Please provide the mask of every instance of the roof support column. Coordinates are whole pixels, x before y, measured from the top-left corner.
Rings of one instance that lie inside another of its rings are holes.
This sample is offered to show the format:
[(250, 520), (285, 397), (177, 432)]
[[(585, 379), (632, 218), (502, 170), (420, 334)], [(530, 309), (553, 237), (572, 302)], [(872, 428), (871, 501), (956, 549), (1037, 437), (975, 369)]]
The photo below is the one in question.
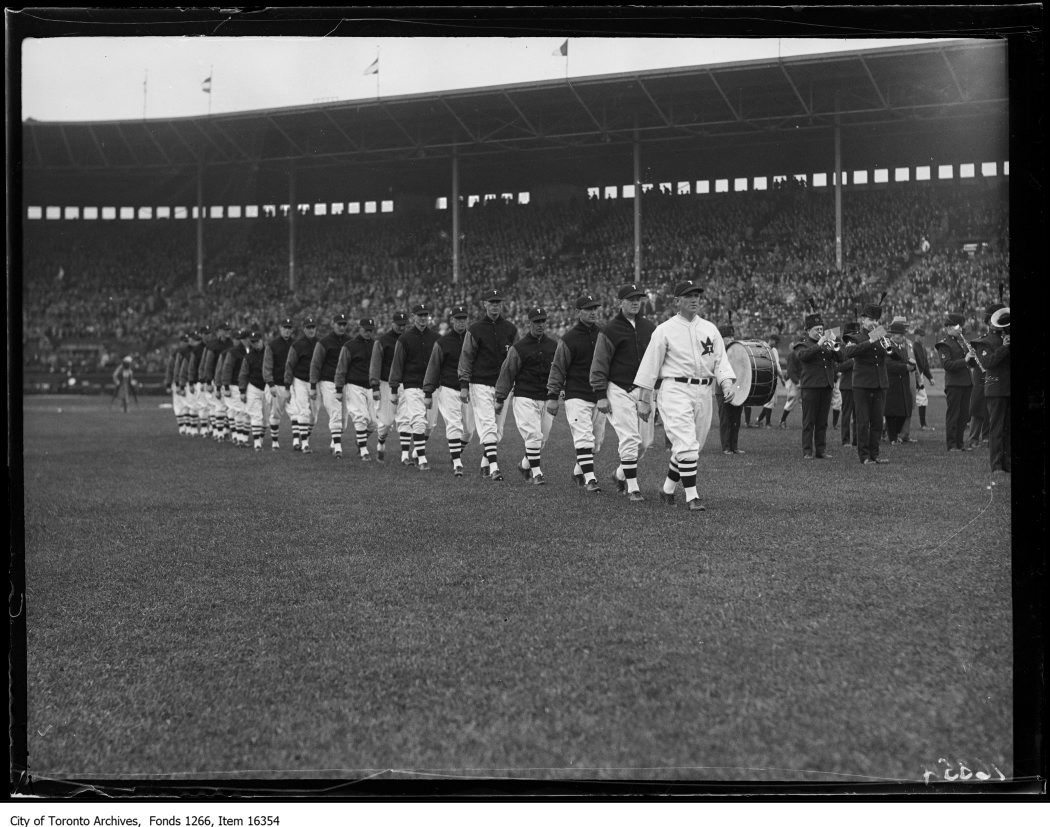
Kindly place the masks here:
[(633, 147), (634, 217), (634, 282), (640, 284), (642, 280), (641, 275), (641, 212), (642, 190), (640, 174), (641, 168), (641, 145), (636, 128)]
[(452, 284), (458, 284), (460, 280), (460, 208), (459, 185), (459, 160), (457, 147), (453, 145), (452, 158), (452, 190), (450, 202), (452, 217)]
[(197, 215), (196, 238), (197, 290), (200, 295), (204, 293), (204, 274), (203, 229), (204, 212), (203, 199), (203, 187), (204, 165), (203, 158), (198, 164), (197, 187)]
[(295, 188), (296, 179), (294, 163), (289, 170), (289, 193), (288, 230), (288, 248), (289, 252), (288, 267), (289, 289), (293, 294), (296, 289), (296, 219), (298, 211)]
[(841, 127), (837, 115), (834, 130), (835, 164), (835, 246), (836, 268), (840, 273), (843, 269), (842, 216), (842, 170), (841, 147)]

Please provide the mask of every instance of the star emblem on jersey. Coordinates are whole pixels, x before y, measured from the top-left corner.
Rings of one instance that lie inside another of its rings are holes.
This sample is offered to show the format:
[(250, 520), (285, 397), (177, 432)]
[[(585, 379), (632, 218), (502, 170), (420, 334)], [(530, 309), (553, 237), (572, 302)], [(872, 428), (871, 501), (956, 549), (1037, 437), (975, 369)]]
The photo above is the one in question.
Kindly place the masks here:
[(701, 343), (703, 347), (702, 354), (703, 355), (713, 354), (713, 340), (709, 337)]

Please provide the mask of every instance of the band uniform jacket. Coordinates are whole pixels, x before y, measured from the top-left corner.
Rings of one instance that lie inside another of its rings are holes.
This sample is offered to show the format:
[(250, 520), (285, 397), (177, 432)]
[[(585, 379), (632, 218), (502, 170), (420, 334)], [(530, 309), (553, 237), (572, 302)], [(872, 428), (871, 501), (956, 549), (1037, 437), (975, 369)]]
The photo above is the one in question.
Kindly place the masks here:
[(969, 366), (965, 361), (966, 351), (956, 338), (951, 336), (946, 336), (945, 338), (937, 342), (935, 348), (940, 358), (945, 374), (945, 387), (972, 387), (972, 379)]
[[(853, 360), (853, 374), (852, 388), (873, 389), (888, 389), (889, 381), (886, 363), (889, 358), (900, 358), (897, 353), (890, 354), (885, 350), (880, 342), (872, 342), (867, 340), (846, 345), (845, 356)], [(866, 332), (858, 335), (866, 337)]]
[(833, 350), (818, 345), (810, 339), (794, 350), (801, 365), (799, 387), (805, 389), (832, 388), (835, 382), (837, 364), (843, 360), (843, 354), (841, 349)]
[(911, 415), (914, 399), (913, 383), (907, 353), (907, 343), (900, 346), (892, 345), (890, 357), (887, 361), (888, 387), (886, 397), (884, 415), (892, 417), (907, 417)]
[(974, 364), (970, 369), (973, 388), (971, 399), (971, 411), (975, 406), (982, 406), (984, 397), (984, 383), (985, 370), (980, 366), (986, 364), (987, 358), (998, 342), (993, 340), (994, 332), (989, 331), (986, 335), (970, 342), (981, 365)]
[(1010, 379), (1010, 345), (1002, 343), (1002, 339), (998, 334), (992, 333), (987, 338), (998, 343), (991, 347), (987, 357), (982, 360), (986, 370), (984, 377), (984, 391), (986, 397), (1009, 397), (1011, 392)]

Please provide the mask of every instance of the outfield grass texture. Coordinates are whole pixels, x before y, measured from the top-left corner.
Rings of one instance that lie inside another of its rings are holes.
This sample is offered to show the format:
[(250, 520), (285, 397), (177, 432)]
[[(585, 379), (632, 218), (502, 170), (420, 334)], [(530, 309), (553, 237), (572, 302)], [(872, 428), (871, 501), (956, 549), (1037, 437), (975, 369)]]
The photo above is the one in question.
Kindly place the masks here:
[(24, 401), (25, 535), (30, 773), (37, 777), (178, 778), (363, 777), (391, 769), (395, 776), (917, 782), (943, 758), (1011, 773), (1012, 707), (1009, 483), (990, 487), (987, 452), (945, 453), (942, 398), (930, 401), (935, 432), (912, 430), (919, 444), (882, 447), (891, 464), (865, 467), (833, 438), (831, 461), (801, 461), (799, 411), (787, 431), (741, 429), (742, 456), (721, 455), (715, 423), (699, 462), (705, 513), (663, 507), (656, 493), (668, 461), (661, 429), (638, 471), (646, 503), (630, 504), (608, 482), (617, 460), (612, 428), (595, 465), (605, 493), (588, 496), (571, 482), (572, 445), (563, 413), (543, 454), (548, 486), (532, 487), (513, 470), (524, 449), (510, 417), (501, 449), (502, 484), (480, 479), (478, 444), (465, 451), (466, 477), (453, 478), (441, 425), (429, 443), (430, 474), (389, 462), (361, 464), (349, 439), (342, 461), (329, 456), (327, 428), (317, 426), (312, 456), (292, 453), (286, 424), (281, 451), (257, 453), (178, 435), (172, 411), (150, 396), (124, 414), (106, 398), (28, 397)]

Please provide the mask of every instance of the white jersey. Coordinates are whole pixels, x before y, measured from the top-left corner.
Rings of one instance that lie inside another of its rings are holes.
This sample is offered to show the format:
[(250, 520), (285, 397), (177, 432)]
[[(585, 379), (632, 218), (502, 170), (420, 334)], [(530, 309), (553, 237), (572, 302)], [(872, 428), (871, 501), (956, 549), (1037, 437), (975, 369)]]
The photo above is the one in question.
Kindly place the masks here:
[(725, 381), (735, 382), (736, 377), (727, 357), (723, 339), (714, 324), (698, 316), (689, 321), (677, 314), (656, 327), (649, 344), (641, 360), (634, 382), (639, 387), (653, 390), (658, 379), (713, 379), (719, 386)]

